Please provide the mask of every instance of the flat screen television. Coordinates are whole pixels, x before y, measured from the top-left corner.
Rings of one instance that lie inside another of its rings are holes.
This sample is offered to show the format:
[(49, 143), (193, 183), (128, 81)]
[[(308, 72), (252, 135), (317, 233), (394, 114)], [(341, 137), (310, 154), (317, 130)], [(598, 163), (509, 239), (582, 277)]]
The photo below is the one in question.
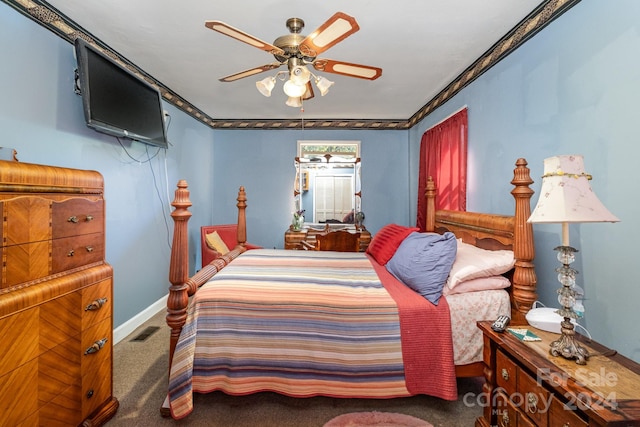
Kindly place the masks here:
[(118, 137), (122, 137), (164, 148), (168, 147), (160, 92), (155, 88), (118, 64), (84, 40), (77, 38), (75, 42), (75, 50), (78, 67), (78, 85), (82, 96), (84, 113), (87, 126), (104, 133)]

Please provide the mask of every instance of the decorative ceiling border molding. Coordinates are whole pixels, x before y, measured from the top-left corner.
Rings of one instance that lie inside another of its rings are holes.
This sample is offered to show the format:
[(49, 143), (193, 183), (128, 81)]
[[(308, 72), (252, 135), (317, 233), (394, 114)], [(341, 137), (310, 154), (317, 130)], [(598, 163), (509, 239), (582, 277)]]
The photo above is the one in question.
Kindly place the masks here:
[(268, 130), (297, 129), (321, 129), (380, 130), (405, 130), (412, 127), (449, 100), (469, 84), (479, 77), (562, 14), (582, 0), (547, 0), (517, 25), (456, 78), (450, 84), (407, 120), (371, 120), (341, 119), (275, 120), (233, 119), (224, 120), (212, 118), (113, 50), (46, 2), (39, 0), (1, 0), (21, 13), (73, 44), (74, 40), (79, 37), (98, 47), (116, 61), (135, 74), (159, 89), (164, 99), (171, 104), (197, 120), (215, 129), (228, 129), (232, 130), (245, 129)]

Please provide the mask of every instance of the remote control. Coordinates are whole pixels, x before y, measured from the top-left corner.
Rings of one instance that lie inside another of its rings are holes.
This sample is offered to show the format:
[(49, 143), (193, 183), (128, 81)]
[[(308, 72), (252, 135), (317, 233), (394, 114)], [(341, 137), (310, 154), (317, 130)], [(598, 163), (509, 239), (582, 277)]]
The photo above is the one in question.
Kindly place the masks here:
[(506, 328), (510, 321), (509, 317), (505, 315), (500, 315), (493, 323), (491, 326), (492, 330), (496, 332), (503, 332)]

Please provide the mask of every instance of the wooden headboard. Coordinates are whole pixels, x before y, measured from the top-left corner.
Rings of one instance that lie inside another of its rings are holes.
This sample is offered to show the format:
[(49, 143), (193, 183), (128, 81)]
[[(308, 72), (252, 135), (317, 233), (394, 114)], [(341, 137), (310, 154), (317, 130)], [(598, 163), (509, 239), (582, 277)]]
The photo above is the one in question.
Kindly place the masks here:
[(494, 250), (505, 249), (513, 250), (516, 262), (513, 270), (508, 276), (512, 283), (510, 290), (512, 317), (513, 324), (526, 324), (525, 315), (531, 308), (537, 297), (536, 289), (537, 281), (533, 261), (535, 253), (532, 224), (527, 222), (531, 212), (530, 202), (533, 192), (529, 186), (533, 183), (526, 160), (521, 158), (516, 161), (512, 182), (514, 188), (511, 192), (515, 200), (515, 215), (502, 215), (444, 210), (435, 211), (435, 201), (436, 189), (433, 180), (429, 178), (426, 188), (425, 195), (427, 202), (426, 230), (441, 233), (449, 230), (465, 242), (484, 249)]

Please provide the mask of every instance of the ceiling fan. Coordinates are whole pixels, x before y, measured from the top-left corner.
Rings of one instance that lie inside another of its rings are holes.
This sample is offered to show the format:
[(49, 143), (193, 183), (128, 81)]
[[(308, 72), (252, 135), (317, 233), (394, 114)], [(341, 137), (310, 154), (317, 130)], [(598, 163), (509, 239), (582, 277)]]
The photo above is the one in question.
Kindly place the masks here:
[(290, 18), (285, 22), (290, 34), (279, 37), (271, 44), (220, 21), (206, 21), (204, 26), (220, 33), (272, 54), (277, 61), (253, 68), (220, 78), (221, 82), (231, 82), (264, 72), (276, 69), (286, 64), (289, 71), (280, 71), (273, 77), (269, 77), (256, 83), (258, 89), (264, 96), (270, 96), (277, 78), (284, 80), (289, 77), (284, 86), (285, 93), (290, 97), (286, 105), (301, 106), (301, 101), (314, 97), (311, 81), (312, 76), (323, 97), (327, 93), (328, 89), (333, 83), (323, 77), (315, 75), (308, 70), (307, 65), (311, 65), (318, 71), (371, 80), (377, 79), (382, 73), (382, 68), (317, 57), (317, 56), (360, 29), (354, 18), (342, 12), (337, 12), (308, 36), (300, 34), (305, 25), (301, 18)]

